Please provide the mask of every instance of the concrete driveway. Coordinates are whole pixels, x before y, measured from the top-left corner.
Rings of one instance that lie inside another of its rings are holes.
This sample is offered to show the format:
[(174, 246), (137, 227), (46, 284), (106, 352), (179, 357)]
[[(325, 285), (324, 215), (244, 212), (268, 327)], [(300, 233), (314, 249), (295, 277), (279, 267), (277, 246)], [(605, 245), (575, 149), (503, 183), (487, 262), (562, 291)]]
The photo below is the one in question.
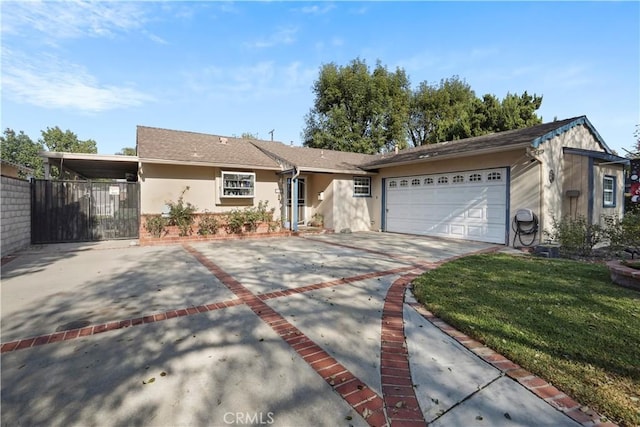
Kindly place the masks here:
[(491, 248), (485, 244), (376, 233), (357, 233), (300, 237), (211, 242), (167, 247), (128, 247), (125, 242), (44, 247), (25, 252), (2, 268), (1, 303), (2, 362), (1, 417), (2, 425), (132, 425), (166, 426), (183, 425), (296, 425), (472, 425), (578, 425), (568, 414), (578, 409), (561, 392), (543, 395), (549, 385), (534, 382), (535, 378), (472, 340), (460, 336), (416, 305), (406, 290), (412, 277), (446, 259)]

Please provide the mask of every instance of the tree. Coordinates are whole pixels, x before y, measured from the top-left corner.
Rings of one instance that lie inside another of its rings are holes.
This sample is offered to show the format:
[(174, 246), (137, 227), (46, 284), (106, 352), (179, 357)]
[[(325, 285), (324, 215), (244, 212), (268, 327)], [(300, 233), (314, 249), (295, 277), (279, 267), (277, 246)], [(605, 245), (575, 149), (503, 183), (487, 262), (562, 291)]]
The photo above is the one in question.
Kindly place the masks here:
[(412, 94), (408, 128), (410, 138), (414, 146), (422, 145), (483, 135), (489, 133), (528, 127), (541, 123), (542, 119), (534, 113), (541, 107), (542, 98), (535, 95), (531, 96), (526, 91), (521, 95), (508, 93), (501, 101), (493, 94), (485, 94), (480, 100), (466, 82), (457, 76), (442, 80), (438, 86), (430, 85), (423, 81)]
[[(6, 128), (2, 136), (0, 136), (0, 157), (4, 160), (14, 163), (18, 165), (25, 166), (34, 170), (33, 176), (41, 179), (44, 175), (44, 169), (42, 159), (38, 154), (43, 149), (42, 144), (33, 141), (22, 130), (17, 135), (13, 129)], [(24, 178), (26, 174), (20, 171), (19, 175)]]
[(310, 147), (372, 154), (391, 149), (396, 145), (403, 149), (406, 145), (407, 125), (410, 95), (410, 84), (405, 72), (401, 68), (392, 73), (378, 62), (372, 73), (364, 60), (356, 59), (346, 66), (337, 66), (334, 62), (321, 67), (319, 77), (314, 83), (313, 90), (315, 97), (314, 105), (305, 118), (306, 126), (302, 133), (303, 145)]
[(475, 93), (468, 84), (457, 76), (447, 79), (443, 79), (438, 86), (429, 85), (425, 82), (421, 83), (411, 97), (411, 106), (408, 129), (410, 138), (414, 146), (422, 145), (472, 136), (471, 121), (474, 111)]
[(120, 151), (115, 153), (115, 155), (134, 156), (138, 155), (137, 154), (136, 149), (137, 148), (125, 147), (120, 150)]
[(79, 140), (76, 134), (69, 130), (63, 131), (57, 126), (54, 128), (49, 128), (48, 126), (46, 131), (41, 131), (42, 137), (39, 142), (43, 144), (48, 148), (49, 151), (56, 152), (87, 153), (97, 153), (97, 146), (95, 141), (91, 139), (85, 140)]

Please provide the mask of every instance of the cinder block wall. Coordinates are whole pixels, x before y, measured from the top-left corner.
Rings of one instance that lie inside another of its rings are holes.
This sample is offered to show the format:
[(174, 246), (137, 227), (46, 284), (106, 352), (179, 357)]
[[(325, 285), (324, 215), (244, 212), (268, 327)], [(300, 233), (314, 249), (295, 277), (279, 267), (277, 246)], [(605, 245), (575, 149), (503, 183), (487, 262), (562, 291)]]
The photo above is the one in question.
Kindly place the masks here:
[(5, 256), (13, 253), (30, 245), (31, 241), (31, 191), (29, 182), (23, 180), (2, 176), (0, 183), (0, 193), (1, 229), (0, 240), (1, 256)]

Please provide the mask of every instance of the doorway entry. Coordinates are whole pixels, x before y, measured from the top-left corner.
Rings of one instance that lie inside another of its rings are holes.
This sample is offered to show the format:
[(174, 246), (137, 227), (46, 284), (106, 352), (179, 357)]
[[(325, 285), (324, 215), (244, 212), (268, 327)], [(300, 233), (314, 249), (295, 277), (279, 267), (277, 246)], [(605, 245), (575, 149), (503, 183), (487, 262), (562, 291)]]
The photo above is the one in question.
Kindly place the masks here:
[[(297, 224), (302, 225), (306, 222), (306, 183), (305, 178), (299, 177), (297, 180), (297, 193), (298, 199), (295, 208), (297, 209), (298, 217)], [(289, 224), (291, 218), (293, 218), (292, 212), (291, 193), (291, 178), (287, 178), (286, 193), (285, 224)]]

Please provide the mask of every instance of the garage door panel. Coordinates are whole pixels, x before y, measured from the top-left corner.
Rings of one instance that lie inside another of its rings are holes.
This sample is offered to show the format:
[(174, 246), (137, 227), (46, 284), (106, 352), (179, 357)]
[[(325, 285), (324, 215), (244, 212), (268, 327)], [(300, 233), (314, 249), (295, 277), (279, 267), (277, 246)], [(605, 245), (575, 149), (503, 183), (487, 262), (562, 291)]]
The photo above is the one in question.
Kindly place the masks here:
[[(492, 169), (494, 170), (471, 171), (456, 173), (393, 178), (387, 179), (386, 198), (386, 231), (467, 239), (498, 243), (505, 243), (506, 210), (506, 169)], [(403, 179), (408, 183), (406, 187), (398, 187)], [(488, 180), (497, 176), (501, 180)], [(390, 183), (396, 181), (396, 188)], [(473, 175), (474, 181), (468, 181)], [(412, 182), (421, 184), (412, 186)], [(428, 182), (432, 184), (422, 185)]]
[(485, 212), (486, 214), (486, 210), (481, 208), (472, 208), (467, 211), (467, 217), (470, 219), (477, 219), (484, 220), (486, 217)]

